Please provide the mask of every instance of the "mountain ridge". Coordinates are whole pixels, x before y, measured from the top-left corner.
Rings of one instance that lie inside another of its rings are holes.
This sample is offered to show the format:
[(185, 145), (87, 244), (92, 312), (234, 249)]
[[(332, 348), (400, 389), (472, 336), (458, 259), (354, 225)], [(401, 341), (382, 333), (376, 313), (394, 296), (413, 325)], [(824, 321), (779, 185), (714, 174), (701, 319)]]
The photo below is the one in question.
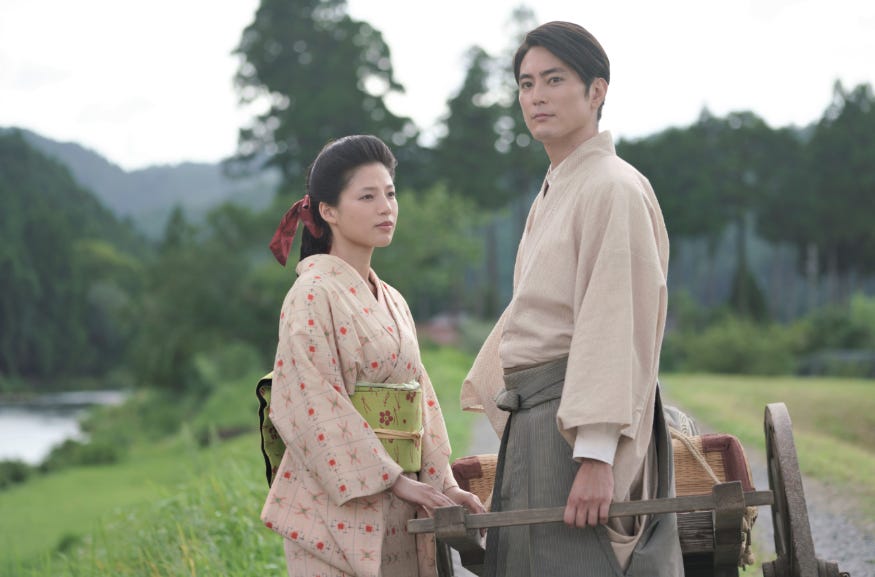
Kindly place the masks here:
[(256, 210), (266, 207), (272, 199), (280, 179), (278, 173), (267, 171), (233, 179), (224, 173), (221, 163), (184, 162), (171, 165), (158, 165), (127, 171), (100, 154), (75, 142), (63, 142), (51, 139), (28, 129), (16, 127), (0, 127), (0, 133), (19, 132), (31, 146), (65, 165), (79, 185), (93, 192), (102, 203), (120, 218), (128, 219), (142, 232), (154, 240), (162, 234), (168, 217), (176, 206), (181, 206), (189, 220), (198, 221), (211, 209), (225, 202), (230, 202)]

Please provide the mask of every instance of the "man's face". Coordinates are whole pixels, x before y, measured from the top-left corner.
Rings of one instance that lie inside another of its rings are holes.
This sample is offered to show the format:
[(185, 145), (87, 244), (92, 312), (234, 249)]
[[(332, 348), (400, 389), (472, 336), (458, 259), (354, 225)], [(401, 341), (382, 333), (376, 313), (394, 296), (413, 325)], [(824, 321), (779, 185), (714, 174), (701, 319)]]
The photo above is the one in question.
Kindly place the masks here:
[(520, 69), (518, 98), (526, 124), (533, 137), (544, 144), (547, 149), (556, 148), (571, 150), (582, 142), (598, 133), (597, 107), (603, 102), (606, 83), (600, 79), (595, 79), (589, 89), (573, 69), (545, 48), (537, 46), (528, 50), (521, 63)]

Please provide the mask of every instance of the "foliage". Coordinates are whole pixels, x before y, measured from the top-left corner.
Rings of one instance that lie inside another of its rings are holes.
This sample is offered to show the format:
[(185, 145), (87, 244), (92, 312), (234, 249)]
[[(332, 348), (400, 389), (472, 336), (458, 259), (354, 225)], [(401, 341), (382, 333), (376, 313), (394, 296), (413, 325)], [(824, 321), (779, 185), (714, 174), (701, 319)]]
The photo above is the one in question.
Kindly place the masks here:
[(263, 159), (280, 170), (286, 187), (296, 185), (307, 164), (328, 141), (349, 134), (375, 134), (392, 146), (401, 146), (415, 139), (417, 132), (411, 121), (391, 114), (383, 99), (391, 93), (404, 90), (394, 77), (389, 50), (380, 32), (365, 22), (356, 21), (347, 14), (345, 0), (261, 0), (253, 22), (243, 32), (235, 53), (242, 59), (235, 80), (242, 102), (259, 103), (267, 107), (239, 132), (238, 157), (242, 162)]
[(103, 373), (119, 362), (131, 333), (131, 327), (121, 311), (137, 288), (140, 268), (137, 258), (145, 252), (142, 241), (121, 223), (88, 192), (78, 186), (64, 167), (32, 149), (19, 133), (0, 134), (0, 305), (0, 374), (19, 375), (41, 380), (59, 374), (78, 375)]
[(875, 230), (872, 226), (870, 216), (875, 208), (875, 171), (872, 160), (875, 155), (875, 96), (870, 85), (866, 84), (847, 92), (838, 82), (834, 88), (833, 101), (816, 127), (810, 145), (810, 175), (814, 190), (814, 201), (811, 209), (816, 215), (818, 225), (809, 231), (809, 237), (825, 256), (826, 267), (836, 273), (856, 272), (866, 274), (875, 273)]
[(478, 257), (479, 247), (471, 233), (478, 222), (478, 213), (469, 199), (451, 194), (441, 187), (436, 187), (417, 195), (410, 194), (399, 196), (399, 211), (398, 226), (392, 243), (389, 247), (375, 251), (372, 266), (382, 278), (401, 292), (410, 306), (415, 318), (422, 320), (444, 310), (461, 308), (467, 304), (464, 283), (464, 271)]
[(750, 321), (731, 316), (726, 316), (701, 331), (675, 330), (665, 337), (665, 347), (670, 351), (671, 369), (686, 372), (709, 372), (727, 374), (746, 374), (769, 375), (792, 374), (795, 368), (795, 361), (800, 339), (798, 332), (775, 324), (763, 326)]
[[(241, 206), (223, 205), (208, 214), (206, 225), (198, 227), (187, 222), (180, 210), (170, 218), (158, 258), (148, 267), (145, 294), (137, 306), (137, 316), (141, 319), (136, 346), (132, 347), (130, 360), (141, 382), (173, 390), (202, 390), (209, 387), (208, 376), (199, 371), (196, 361), (198, 354), (213, 352), (234, 344), (245, 344), (261, 352), (266, 363), (275, 339), (276, 320), (272, 317), (282, 295), (273, 295), (274, 286), (265, 287), (254, 284), (249, 278), (263, 260), (252, 256), (251, 244), (265, 228), (264, 219)], [(265, 299), (264, 292), (270, 290), (273, 297)]]
[(819, 309), (799, 322), (804, 327), (807, 335), (802, 353), (811, 353), (822, 350), (837, 349), (867, 349), (875, 351), (875, 298), (870, 298), (858, 293), (852, 297), (848, 305), (836, 305)]
[(40, 471), (45, 473), (52, 472), (65, 468), (76, 466), (105, 465), (116, 463), (121, 459), (126, 448), (111, 439), (94, 439), (84, 442), (72, 439), (68, 439), (53, 449), (45, 460), (40, 464)]
[(446, 133), (436, 144), (434, 155), (436, 164), (439, 168), (436, 174), (437, 178), (446, 183), (448, 189), (473, 201), (479, 208), (494, 209), (504, 207), (510, 200), (520, 195), (520, 191), (506, 185), (506, 172), (509, 167), (507, 156), (507, 145), (502, 145), (499, 132), (503, 118), (507, 115), (506, 107), (495, 101), (491, 84), (495, 75), (492, 70), (496, 62), (481, 48), (474, 46), (469, 49), (466, 76), (458, 93), (448, 101), (448, 113), (444, 120)]
[(672, 238), (698, 236), (708, 237), (712, 258), (718, 239), (731, 223), (736, 228), (736, 267), (730, 303), (738, 314), (762, 320), (766, 313), (761, 291), (749, 269), (747, 244), (749, 214), (759, 214), (764, 199), (774, 196), (776, 191), (786, 186), (791, 170), (798, 160), (796, 141), (789, 131), (774, 131), (752, 112), (736, 112), (719, 119), (704, 109), (697, 122), (686, 129), (673, 128), (638, 141), (618, 143), (618, 153), (638, 168), (650, 179), (659, 198), (669, 233)]
[(4, 460), (0, 462), (0, 491), (9, 487), (15, 484), (22, 483), (28, 480), (31, 476), (33, 472), (33, 468), (26, 463), (20, 460)]

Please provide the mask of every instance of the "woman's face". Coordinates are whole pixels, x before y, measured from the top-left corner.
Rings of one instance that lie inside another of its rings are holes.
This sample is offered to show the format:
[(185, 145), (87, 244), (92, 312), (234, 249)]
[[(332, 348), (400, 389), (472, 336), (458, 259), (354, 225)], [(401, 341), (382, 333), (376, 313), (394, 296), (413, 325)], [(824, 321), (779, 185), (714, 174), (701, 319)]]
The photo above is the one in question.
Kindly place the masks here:
[(398, 211), (394, 182), (387, 168), (382, 163), (373, 163), (358, 167), (339, 196), (337, 206), (330, 206), (322, 202), (319, 208), (323, 218), (331, 227), (332, 233), (331, 254), (344, 255), (352, 252), (371, 251), (377, 247), (384, 247), (391, 243), (394, 234)]

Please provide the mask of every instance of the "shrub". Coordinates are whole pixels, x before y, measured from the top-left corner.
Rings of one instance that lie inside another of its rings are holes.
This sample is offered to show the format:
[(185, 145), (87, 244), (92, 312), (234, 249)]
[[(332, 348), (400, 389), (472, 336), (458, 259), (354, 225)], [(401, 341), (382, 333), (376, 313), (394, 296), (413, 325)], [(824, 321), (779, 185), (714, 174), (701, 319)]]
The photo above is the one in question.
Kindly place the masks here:
[(33, 472), (33, 468), (26, 463), (20, 460), (5, 460), (0, 462), (0, 491), (10, 486), (18, 483), (22, 483), (28, 479)]
[(729, 374), (757, 374), (764, 375), (793, 374), (800, 338), (798, 331), (777, 325), (758, 325), (750, 321), (729, 316), (716, 322), (701, 332), (686, 332), (671, 334), (666, 340), (669, 362), (674, 364), (673, 369), (688, 372), (709, 372)]
[(110, 440), (103, 439), (85, 442), (69, 439), (54, 448), (40, 466), (41, 470), (49, 472), (68, 467), (84, 465), (100, 465), (118, 463), (127, 448), (114, 443)]

